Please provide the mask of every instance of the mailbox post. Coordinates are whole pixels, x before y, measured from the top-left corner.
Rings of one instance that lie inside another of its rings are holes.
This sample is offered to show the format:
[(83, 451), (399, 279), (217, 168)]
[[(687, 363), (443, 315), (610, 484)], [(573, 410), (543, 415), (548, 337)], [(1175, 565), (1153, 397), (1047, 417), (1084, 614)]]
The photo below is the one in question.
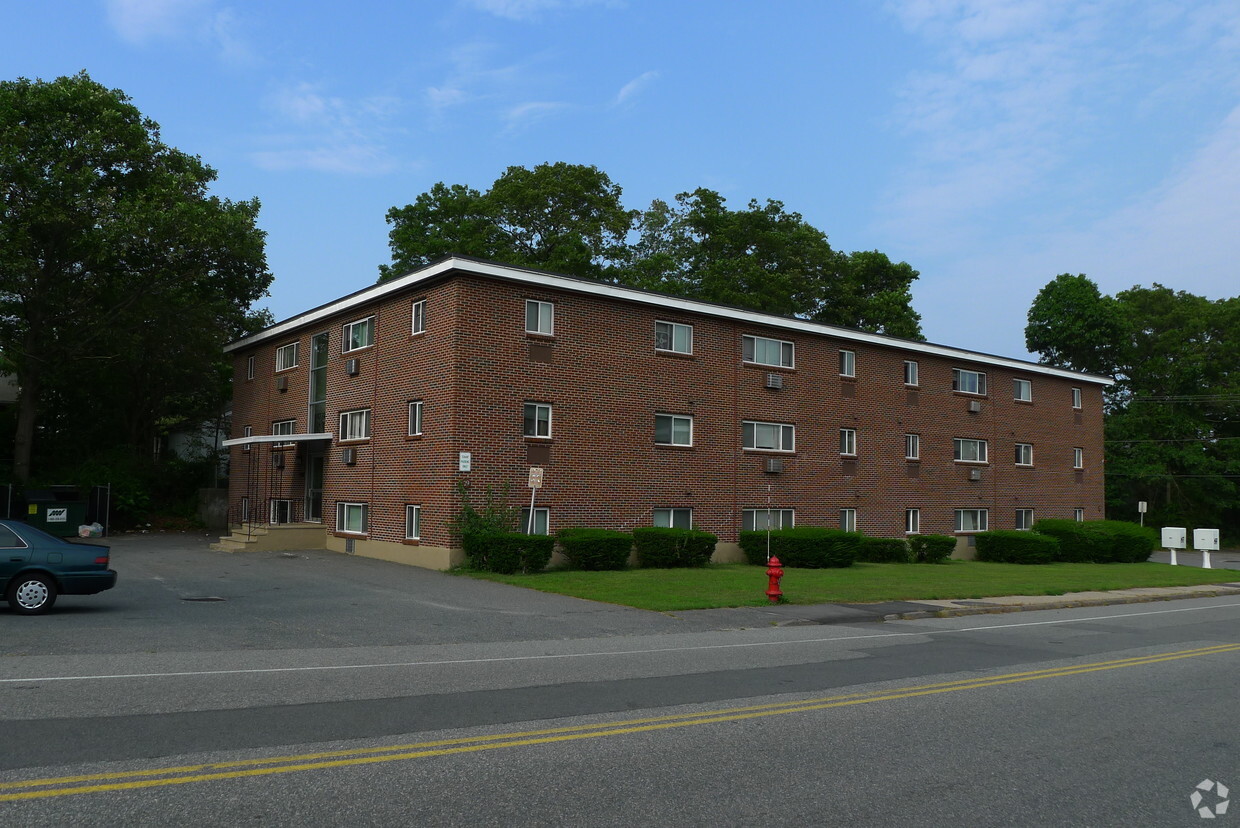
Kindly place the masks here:
[(1203, 559), (1203, 568), (1211, 569), (1210, 551), (1219, 551), (1219, 529), (1193, 529), (1193, 540), (1194, 548), (1202, 553)]
[(1162, 546), (1170, 551), (1170, 561), (1171, 565), (1178, 565), (1177, 558), (1177, 550), (1186, 548), (1186, 529), (1182, 527), (1165, 527), (1161, 529)]

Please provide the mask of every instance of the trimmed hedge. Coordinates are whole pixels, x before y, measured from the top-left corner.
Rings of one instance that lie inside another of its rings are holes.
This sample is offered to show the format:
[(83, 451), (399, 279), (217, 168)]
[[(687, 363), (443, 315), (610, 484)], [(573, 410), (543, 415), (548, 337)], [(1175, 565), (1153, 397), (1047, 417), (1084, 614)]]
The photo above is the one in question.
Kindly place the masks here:
[(944, 562), (950, 558), (956, 548), (956, 540), (955, 536), (927, 534), (917, 534), (908, 536), (908, 544), (911, 558), (914, 562), (935, 564)]
[[(861, 542), (861, 534), (839, 530), (814, 527), (794, 527), (769, 531), (771, 556), (779, 558), (782, 565), (789, 567), (813, 568), (846, 567), (851, 566), (857, 558)], [(763, 566), (767, 565), (767, 531), (742, 531), (739, 537), (739, 543), (749, 563)]]
[(468, 533), (462, 537), (462, 544), (468, 565), (476, 569), (504, 574), (512, 574), (516, 572), (533, 573), (544, 571), (551, 558), (555, 541), (551, 536), (493, 531)]
[(605, 529), (583, 528), (565, 528), (556, 533), (556, 538), (571, 565), (580, 570), (619, 570), (626, 568), (634, 540), (631, 534)]
[(862, 537), (859, 549), (858, 560), (873, 563), (907, 563), (911, 561), (909, 545), (904, 538), (884, 538)]
[(710, 562), (717, 543), (717, 536), (704, 531), (659, 527), (641, 527), (633, 530), (632, 534), (639, 566), (654, 568), (701, 567)]
[(1146, 561), (1155, 548), (1157, 540), (1154, 530), (1123, 521), (1091, 521), (1085, 522), (1061, 519), (1046, 519), (1035, 522), (1034, 531), (1057, 539), (1061, 545), (1057, 560), (1068, 562), (1083, 562), (1104, 563), (1121, 562), (1132, 563)]
[(1057, 559), (1059, 551), (1059, 541), (1053, 537), (1035, 532), (1011, 530), (994, 530), (975, 534), (976, 556), (977, 561), (1035, 565), (1052, 563)]

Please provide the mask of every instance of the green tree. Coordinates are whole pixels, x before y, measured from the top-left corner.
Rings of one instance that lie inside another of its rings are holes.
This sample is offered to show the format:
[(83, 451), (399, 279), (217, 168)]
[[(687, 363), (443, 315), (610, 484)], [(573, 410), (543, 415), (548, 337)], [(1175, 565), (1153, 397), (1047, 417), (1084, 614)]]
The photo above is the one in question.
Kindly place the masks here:
[(204, 394), (219, 399), (220, 345), (251, 325), (250, 304), (265, 295), (271, 278), (266, 268), (263, 232), (256, 227), (258, 200), (234, 202), (209, 195), (207, 189), (216, 173), (199, 159), (163, 144), (157, 124), (143, 116), (122, 91), (106, 89), (84, 73), (48, 82), (24, 79), (0, 83), (0, 349), (12, 366), (21, 389), (14, 444), (14, 478), (24, 482), (30, 475), (36, 425), (50, 411), (51, 423), (128, 418), (131, 427), (111, 434), (111, 443), (141, 440), (177, 400)]
[(1125, 328), (1120, 308), (1115, 299), (1101, 294), (1096, 284), (1082, 274), (1074, 275), (1065, 273), (1058, 276), (1040, 290), (1028, 313), (1028, 323), (1025, 331), (1027, 348), (1031, 352), (1040, 354), (1040, 362), (1080, 371), (1108, 375), (1117, 373)]

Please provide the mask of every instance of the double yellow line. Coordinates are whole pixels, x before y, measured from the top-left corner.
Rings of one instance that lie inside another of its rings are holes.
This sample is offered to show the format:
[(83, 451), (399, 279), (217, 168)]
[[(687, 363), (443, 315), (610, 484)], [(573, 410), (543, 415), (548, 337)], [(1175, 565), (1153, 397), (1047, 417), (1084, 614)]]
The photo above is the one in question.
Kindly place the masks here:
[(1023, 672), (864, 693), (857, 693), (789, 702), (594, 724), (369, 748), (110, 773), (49, 778), (0, 783), (0, 802), (129, 790), (391, 762), (645, 732), (782, 715), (1055, 678), (1158, 663), (1240, 650), (1240, 643), (1208, 647), (1066, 667)]

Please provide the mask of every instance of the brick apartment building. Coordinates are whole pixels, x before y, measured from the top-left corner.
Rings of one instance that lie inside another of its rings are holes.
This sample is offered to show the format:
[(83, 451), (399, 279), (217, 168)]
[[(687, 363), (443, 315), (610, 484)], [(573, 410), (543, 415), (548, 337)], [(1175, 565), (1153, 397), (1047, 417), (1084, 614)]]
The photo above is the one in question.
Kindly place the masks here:
[(651, 525), (695, 525), (720, 536), (719, 559), (736, 556), (738, 531), (772, 524), (841, 527), (892, 538), (915, 532), (958, 534), (963, 553), (974, 530), (1026, 528), (1037, 518), (1103, 518), (1102, 389), (1112, 380), (944, 346), (915, 342), (466, 258), (450, 258), (303, 313), (226, 347), (235, 359), (230, 498), (233, 523), (313, 525), (327, 548), (440, 569), (460, 561), (449, 531), (463, 482), (477, 506), (487, 488), (507, 492), (511, 505), (529, 507), (529, 469), (544, 469), (533, 512), (535, 532), (579, 525), (626, 529)]

